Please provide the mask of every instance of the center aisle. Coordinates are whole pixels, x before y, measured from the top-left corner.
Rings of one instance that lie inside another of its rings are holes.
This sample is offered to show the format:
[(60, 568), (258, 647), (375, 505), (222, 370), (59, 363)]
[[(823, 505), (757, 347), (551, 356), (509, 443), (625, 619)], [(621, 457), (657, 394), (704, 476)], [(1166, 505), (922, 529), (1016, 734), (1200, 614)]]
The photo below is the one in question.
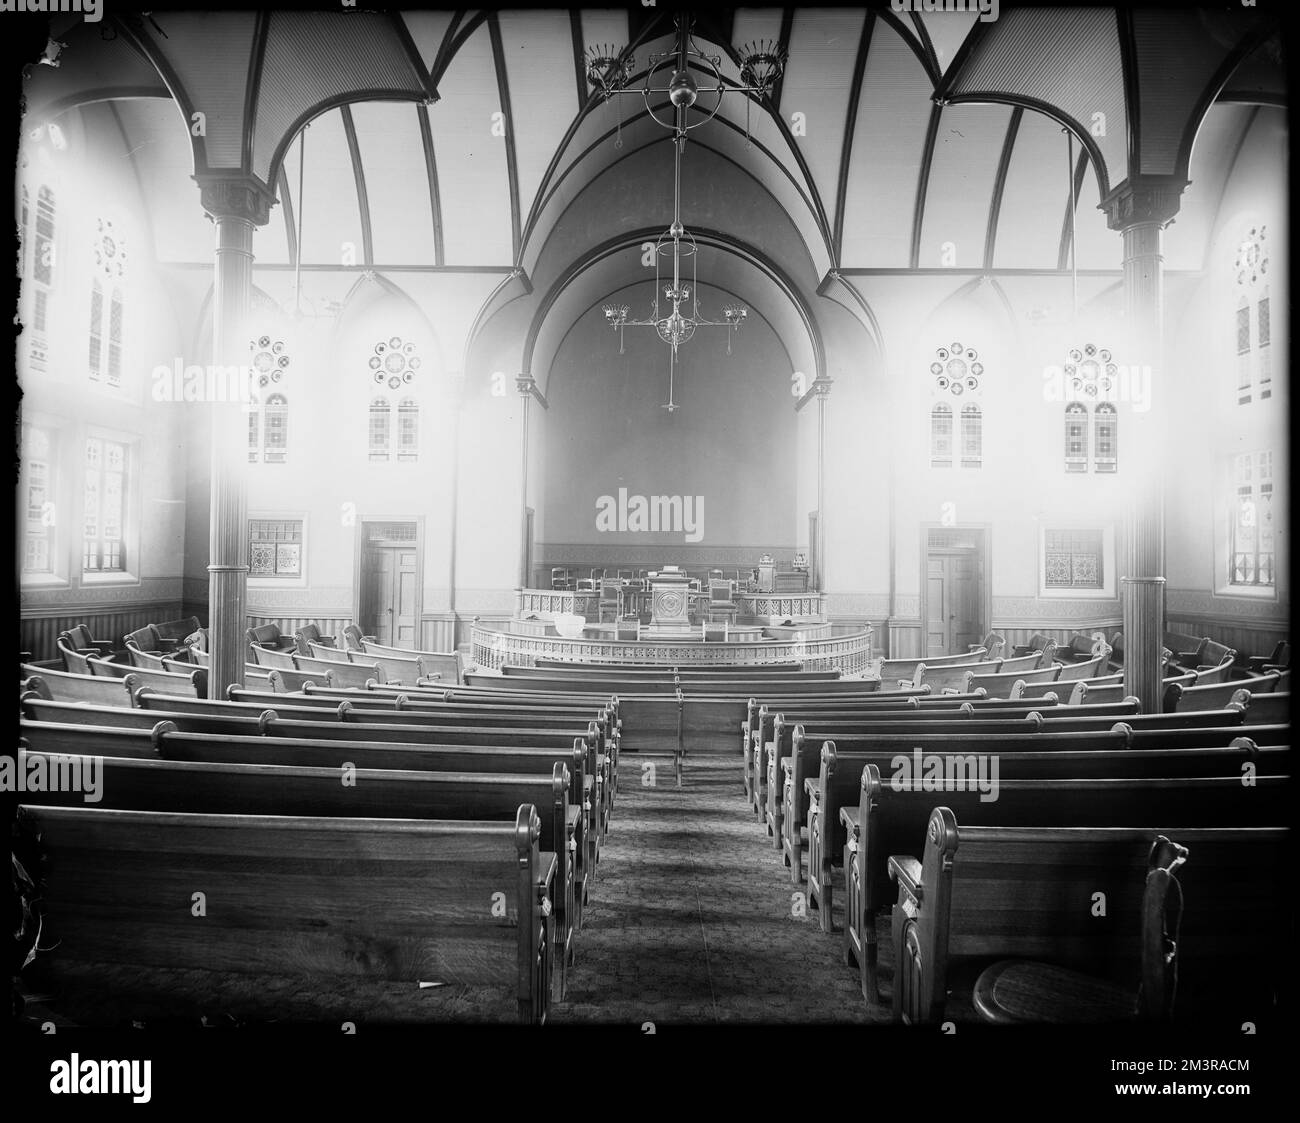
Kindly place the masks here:
[(816, 913), (801, 915), (788, 871), (742, 796), (738, 761), (696, 757), (687, 761), (681, 790), (675, 787), (671, 757), (622, 754), (619, 791), (569, 978), (567, 1000), (552, 1005), (551, 1024), (602, 1022), (665, 1025), (711, 1023), (813, 1023), (889, 1021), (886, 1009), (869, 1014), (858, 987), (857, 972), (842, 963), (842, 894), (836, 893), (834, 935), (820, 932)]

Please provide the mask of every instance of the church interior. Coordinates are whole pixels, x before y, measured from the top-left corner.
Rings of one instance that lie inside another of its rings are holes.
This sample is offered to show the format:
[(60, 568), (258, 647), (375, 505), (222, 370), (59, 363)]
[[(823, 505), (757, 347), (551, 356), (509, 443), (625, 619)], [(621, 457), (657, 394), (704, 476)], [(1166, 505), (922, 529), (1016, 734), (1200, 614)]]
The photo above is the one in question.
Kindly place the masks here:
[(18, 896), (14, 1010), (27, 1026), (507, 1023), (669, 1025), (1285, 1024), (1294, 918), (1289, 892), (1289, 142), (1284, 30), (1277, 8), (894, 2), (866, 6), (756, 7), (169, 9), (50, 13), (22, 78), (14, 204), (18, 233), (16, 551), (21, 689), (19, 747), (4, 763)]

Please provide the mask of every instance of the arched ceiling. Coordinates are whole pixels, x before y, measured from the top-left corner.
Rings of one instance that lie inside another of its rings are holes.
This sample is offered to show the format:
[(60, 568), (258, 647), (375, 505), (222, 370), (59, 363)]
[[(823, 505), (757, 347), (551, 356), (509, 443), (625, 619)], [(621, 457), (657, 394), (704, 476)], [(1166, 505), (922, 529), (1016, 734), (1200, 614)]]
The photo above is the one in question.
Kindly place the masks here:
[[(439, 269), (522, 270), (531, 277), (586, 187), (621, 170), (664, 135), (634, 95), (606, 102), (590, 93), (582, 54), (593, 44), (629, 45), (640, 74), (652, 52), (672, 49), (672, 13), (634, 6), (626, 10), (403, 12), (155, 12), (151, 17), (109, 15), (102, 26), (66, 18), (55, 26), (64, 46), (58, 67), (33, 66), (26, 84), (29, 116), (39, 122), (92, 102), (111, 102), (153, 213), (155, 244), (164, 260), (209, 262), (212, 242), (188, 174), (218, 170), (265, 179), (281, 204), (255, 245), (261, 263)], [(777, 39), (790, 50), (785, 74), (765, 102), (727, 93), (717, 119), (691, 135), (686, 167), (704, 150), (729, 162), (785, 211), (816, 274), (956, 268), (1057, 270), (1068, 266), (1073, 227), (1080, 268), (1117, 268), (1118, 247), (1096, 205), (1135, 165), (1145, 174), (1183, 171), (1199, 184), (1184, 205), (1202, 209), (1170, 233), (1171, 254), (1194, 268), (1212, 215), (1207, 202), (1258, 106), (1280, 104), (1285, 90), (1280, 49), (1267, 16), (1249, 7), (1222, 13), (1007, 8), (990, 24), (969, 13), (896, 13), (873, 9), (742, 9), (699, 13), (695, 39), (734, 85), (743, 43)], [(634, 217), (636, 225), (666, 225), (670, 201), (647, 197)], [(762, 229), (718, 232), (775, 253)], [(1069, 143), (1076, 149), (1077, 215), (1070, 223)], [(1096, 111), (1107, 113), (1105, 136), (1089, 130)], [(204, 113), (203, 136), (191, 135), (194, 112)]]

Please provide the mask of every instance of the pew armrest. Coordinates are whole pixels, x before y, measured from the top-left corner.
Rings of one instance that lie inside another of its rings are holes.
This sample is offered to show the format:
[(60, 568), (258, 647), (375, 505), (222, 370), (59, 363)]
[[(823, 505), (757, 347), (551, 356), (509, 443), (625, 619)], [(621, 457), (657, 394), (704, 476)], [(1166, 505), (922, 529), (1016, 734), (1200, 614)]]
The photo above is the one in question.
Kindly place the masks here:
[(788, 777), (792, 774), (794, 765), (793, 756), (787, 756), (780, 759), (780, 766), (783, 773)]
[(900, 890), (906, 890), (917, 902), (921, 900), (923, 893), (921, 881), (922, 873), (922, 863), (912, 856), (894, 855), (888, 859), (888, 872), (890, 877), (898, 882)]
[(840, 809), (840, 821), (846, 828), (850, 839), (857, 837), (859, 832), (858, 809), (855, 807), (843, 806)]
[(819, 778), (810, 778), (805, 778), (804, 785), (804, 789), (811, 799), (816, 800), (818, 791), (819, 782)]

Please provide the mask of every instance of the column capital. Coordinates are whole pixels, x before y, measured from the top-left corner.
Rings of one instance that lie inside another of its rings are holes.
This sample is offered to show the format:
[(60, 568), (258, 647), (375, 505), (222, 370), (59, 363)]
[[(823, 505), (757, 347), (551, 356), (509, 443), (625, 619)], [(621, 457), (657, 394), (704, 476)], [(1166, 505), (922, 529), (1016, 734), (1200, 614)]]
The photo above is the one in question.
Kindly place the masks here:
[(1184, 178), (1176, 176), (1147, 176), (1139, 175), (1130, 177), (1112, 189), (1099, 205), (1105, 211), (1109, 229), (1120, 231), (1135, 225), (1155, 223), (1164, 226), (1174, 218), (1180, 207), (1181, 195), (1189, 182)]
[(246, 220), (255, 226), (265, 225), (269, 220), (271, 206), (276, 202), (274, 193), (255, 176), (237, 172), (229, 174), (206, 174), (193, 176), (200, 189), (201, 204), (205, 212), (213, 219), (234, 218)]
[(796, 401), (795, 406), (796, 413), (800, 411), (808, 404), (815, 399), (823, 401), (828, 397), (835, 380), (820, 373), (809, 386), (805, 393)]
[(521, 397), (534, 399), (544, 408), (549, 408), (547, 400), (541, 391), (534, 377), (530, 374), (518, 374), (515, 379), (517, 391)]

